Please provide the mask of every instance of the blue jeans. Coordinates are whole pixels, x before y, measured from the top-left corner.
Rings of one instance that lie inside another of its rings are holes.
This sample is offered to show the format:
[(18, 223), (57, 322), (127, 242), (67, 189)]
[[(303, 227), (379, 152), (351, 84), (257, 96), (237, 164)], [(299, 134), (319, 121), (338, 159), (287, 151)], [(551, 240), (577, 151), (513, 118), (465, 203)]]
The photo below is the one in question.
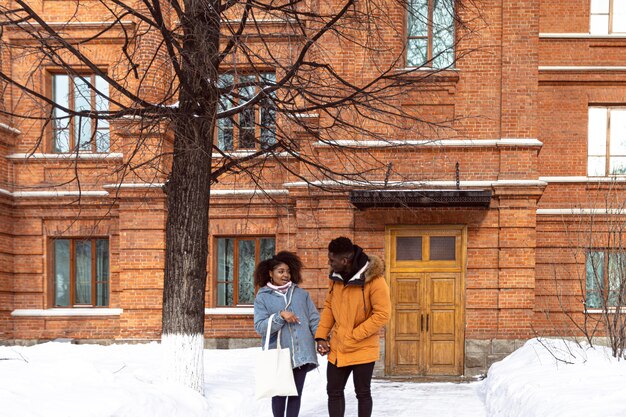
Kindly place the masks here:
[[(272, 397), (272, 408), (273, 416), (276, 417), (298, 417), (301, 403), (301, 397), (306, 375), (310, 367), (306, 365), (293, 369), (294, 379), (298, 394), (297, 396), (276, 396)], [(286, 416), (285, 415), (285, 409), (286, 411)]]

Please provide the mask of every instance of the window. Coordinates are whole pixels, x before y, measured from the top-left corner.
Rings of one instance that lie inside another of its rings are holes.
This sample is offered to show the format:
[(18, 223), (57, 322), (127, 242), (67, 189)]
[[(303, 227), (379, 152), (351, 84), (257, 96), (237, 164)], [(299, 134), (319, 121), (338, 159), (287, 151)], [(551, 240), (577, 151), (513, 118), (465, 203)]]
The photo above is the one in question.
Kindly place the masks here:
[(257, 263), (273, 256), (275, 252), (275, 239), (268, 237), (238, 237), (217, 238), (217, 306), (253, 305), (254, 299), (254, 287), (253, 272)]
[(587, 253), (586, 266), (586, 304), (587, 308), (595, 308), (614, 307), (618, 305), (624, 306), (624, 289), (622, 283), (626, 283), (624, 274), (626, 274), (626, 254), (613, 251), (590, 251)]
[(588, 176), (626, 175), (626, 107), (590, 107), (588, 113)]
[(457, 257), (456, 236), (423, 235), (425, 236), (397, 236), (395, 245), (396, 256), (395, 261), (456, 261)]
[(53, 243), (54, 307), (105, 307), (109, 305), (109, 239), (95, 238), (87, 239), (77, 238), (75, 239), (55, 239)]
[[(70, 116), (67, 112), (55, 107), (53, 125), (53, 143), (52, 150), (56, 153), (85, 152), (108, 152), (110, 139), (109, 130), (109, 124), (107, 120), (97, 120), (87, 117)], [(108, 91), (108, 85), (101, 76), (87, 75), (73, 76), (65, 74), (52, 74), (52, 98), (55, 103), (73, 111), (105, 111), (109, 110)], [(96, 90), (101, 93), (97, 95)]]
[(451, 67), (454, 63), (454, 45), (455, 41), (454, 24), (454, 0), (408, 0), (407, 39), (407, 67), (419, 67), (424, 66), (439, 69)]
[[(238, 114), (232, 117), (218, 120), (217, 127), (218, 148), (224, 151), (243, 150), (253, 150), (266, 147), (276, 143), (275, 106), (273, 99), (276, 95), (272, 93), (260, 101), (257, 105), (244, 109)], [(264, 87), (275, 83), (275, 73), (264, 73), (257, 75), (236, 75), (227, 73), (220, 75), (219, 86), (226, 91), (220, 98), (220, 111), (225, 111), (243, 103), (252, 98)]]
[(626, 33), (626, 0), (591, 0), (590, 23), (590, 34), (603, 35), (618, 33)]

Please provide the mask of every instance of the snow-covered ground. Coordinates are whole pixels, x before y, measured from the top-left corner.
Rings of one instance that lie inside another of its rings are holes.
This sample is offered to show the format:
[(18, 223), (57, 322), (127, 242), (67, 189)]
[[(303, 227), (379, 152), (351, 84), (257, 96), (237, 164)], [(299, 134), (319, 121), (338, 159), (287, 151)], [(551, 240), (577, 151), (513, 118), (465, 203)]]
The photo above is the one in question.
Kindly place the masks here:
[[(198, 417), (271, 417), (270, 400), (254, 400), (254, 360), (257, 349), (205, 350), (205, 398), (191, 390), (176, 385), (164, 383), (161, 378), (162, 361), (160, 345), (155, 343), (144, 345), (73, 345), (66, 343), (48, 343), (29, 347), (0, 347), (0, 416), (5, 417)], [(431, 416), (485, 417), (484, 408), (477, 394), (478, 384), (418, 384), (375, 381), (373, 385), (374, 416), (412, 417)], [(325, 371), (326, 360), (320, 357), (321, 367), (307, 375), (300, 416), (326, 416)], [(356, 402), (350, 381), (346, 391), (347, 407), (346, 416), (356, 415)]]
[(482, 383), (481, 392), (484, 397), (488, 417), (626, 417), (626, 360), (619, 361), (612, 357), (609, 349), (601, 347), (590, 348), (585, 344), (578, 345), (572, 342), (544, 339), (532, 339), (521, 348), (489, 369), (488, 378)]
[[(257, 349), (205, 350), (205, 397), (181, 386), (164, 382), (160, 376), (163, 362), (159, 344), (102, 346), (61, 343), (48, 343), (30, 347), (0, 347), (0, 417), (255, 417), (271, 417), (270, 400), (254, 400), (254, 360)], [(604, 350), (583, 350), (573, 366), (556, 362), (549, 353), (535, 341), (531, 341), (515, 353), (493, 367), (487, 380), (469, 384), (435, 383), (425, 384), (379, 380), (373, 381), (374, 417), (483, 417), (492, 416), (505, 417), (596, 416), (609, 417), (626, 416), (626, 363), (614, 361)], [(308, 373), (300, 416), (327, 416), (325, 386), (325, 359), (321, 358), (321, 369)], [(346, 391), (347, 408), (346, 417), (356, 415), (356, 402), (350, 381)]]

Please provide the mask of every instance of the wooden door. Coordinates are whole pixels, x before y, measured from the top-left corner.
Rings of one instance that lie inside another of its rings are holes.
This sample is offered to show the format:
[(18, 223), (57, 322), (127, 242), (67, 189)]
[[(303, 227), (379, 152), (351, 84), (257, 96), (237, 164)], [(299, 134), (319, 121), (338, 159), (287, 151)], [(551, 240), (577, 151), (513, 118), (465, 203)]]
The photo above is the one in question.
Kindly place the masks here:
[(388, 375), (461, 375), (463, 371), (464, 337), (464, 282), (466, 229), (460, 226), (440, 227), (404, 227), (394, 226), (387, 229), (386, 255), (387, 263), (387, 277), (390, 285), (392, 305), (392, 315), (386, 338), (386, 371)]

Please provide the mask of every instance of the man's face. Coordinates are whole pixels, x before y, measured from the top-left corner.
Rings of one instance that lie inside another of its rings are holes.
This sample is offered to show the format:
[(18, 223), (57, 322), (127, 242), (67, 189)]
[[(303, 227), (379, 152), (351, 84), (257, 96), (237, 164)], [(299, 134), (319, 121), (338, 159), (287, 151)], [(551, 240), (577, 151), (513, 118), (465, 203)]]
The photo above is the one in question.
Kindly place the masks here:
[(350, 267), (350, 262), (349, 258), (344, 255), (336, 254), (329, 252), (328, 255), (328, 263), (331, 268), (335, 273), (340, 274), (344, 273), (348, 271)]

